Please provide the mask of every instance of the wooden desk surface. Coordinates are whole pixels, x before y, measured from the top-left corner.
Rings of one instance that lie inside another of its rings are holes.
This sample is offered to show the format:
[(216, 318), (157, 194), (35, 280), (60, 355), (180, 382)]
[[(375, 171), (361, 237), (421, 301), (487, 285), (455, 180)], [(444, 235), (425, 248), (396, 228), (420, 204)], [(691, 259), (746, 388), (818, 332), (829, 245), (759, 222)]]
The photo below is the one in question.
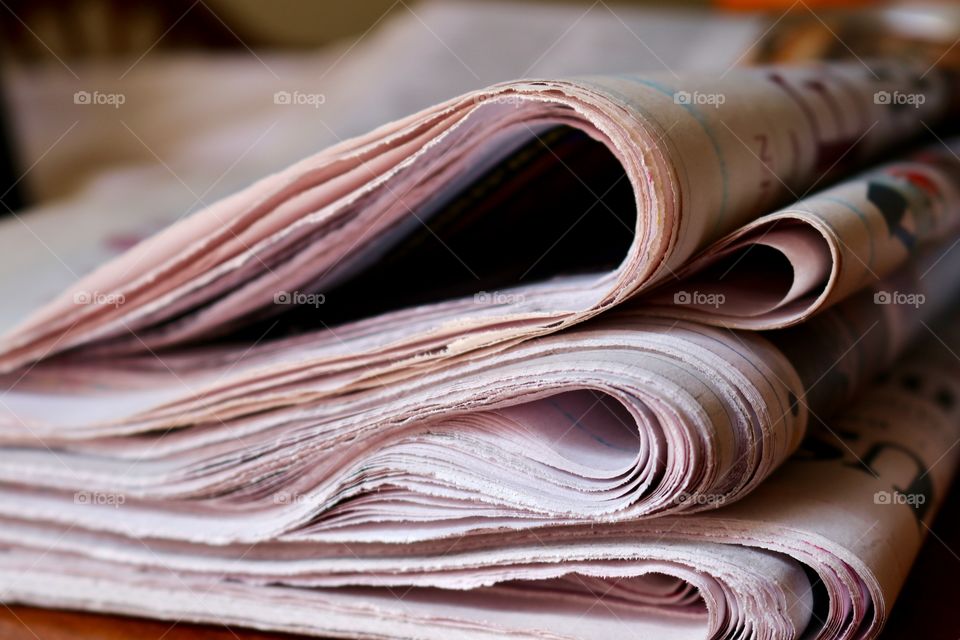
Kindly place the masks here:
[[(881, 640), (921, 639), (926, 640), (960, 640), (960, 520), (960, 482), (955, 482), (952, 494), (936, 520), (885, 631)], [(134, 638), (141, 640), (296, 640), (302, 636), (259, 632), (233, 627), (229, 628), (162, 621), (15, 606), (7, 608), (0, 605), (0, 640), (123, 640)]]

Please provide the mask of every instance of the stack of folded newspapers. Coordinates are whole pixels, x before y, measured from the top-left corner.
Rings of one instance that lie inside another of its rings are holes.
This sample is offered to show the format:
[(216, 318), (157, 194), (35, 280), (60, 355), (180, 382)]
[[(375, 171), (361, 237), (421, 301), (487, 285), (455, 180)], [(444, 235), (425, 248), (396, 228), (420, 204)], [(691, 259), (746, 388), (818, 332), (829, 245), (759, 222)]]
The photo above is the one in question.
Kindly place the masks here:
[(942, 72), (887, 62), (734, 69), (722, 77), (622, 75), (510, 82), (464, 95), (320, 152), (184, 219), (85, 276), (0, 338), (0, 600), (343, 637), (384, 638), (871, 638), (883, 627), (958, 464), (960, 429), (960, 313), (960, 143), (946, 134), (958, 87)]

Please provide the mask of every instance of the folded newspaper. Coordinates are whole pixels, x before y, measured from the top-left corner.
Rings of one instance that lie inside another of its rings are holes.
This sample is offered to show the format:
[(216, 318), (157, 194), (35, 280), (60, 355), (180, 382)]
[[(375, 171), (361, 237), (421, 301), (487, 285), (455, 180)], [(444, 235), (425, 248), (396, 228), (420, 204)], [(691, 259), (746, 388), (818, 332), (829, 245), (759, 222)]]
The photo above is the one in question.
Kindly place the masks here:
[(96, 270), (0, 337), (0, 600), (347, 637), (735, 638), (864, 638), (878, 635), (955, 471), (960, 430), (960, 339), (955, 302), (960, 292), (960, 139), (919, 140), (943, 125), (955, 105), (956, 85), (944, 74), (894, 63), (736, 69), (721, 78), (625, 75), (506, 83), (463, 96), (321, 152), (170, 227)]

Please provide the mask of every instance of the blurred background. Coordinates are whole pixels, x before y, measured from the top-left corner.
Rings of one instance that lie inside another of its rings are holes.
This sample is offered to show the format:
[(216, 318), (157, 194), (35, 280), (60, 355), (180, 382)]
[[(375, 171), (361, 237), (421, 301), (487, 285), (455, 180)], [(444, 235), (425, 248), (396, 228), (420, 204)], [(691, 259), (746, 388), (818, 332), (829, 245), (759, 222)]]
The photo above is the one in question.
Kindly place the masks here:
[[(659, 3), (606, 0), (555, 2), (372, 0), (345, 2), (290, 0), (171, 0), (146, 4), (114, 0), (3, 0), (0, 4), (0, 90), (2, 94), (2, 202), (14, 210), (93, 188), (106, 171), (153, 167), (160, 182), (178, 183), (189, 198), (163, 193), (158, 209), (191, 207), (191, 200), (209, 201), (323, 147), (472, 88), (522, 76), (549, 76), (624, 71), (655, 71), (668, 74), (694, 69), (723, 74), (735, 65), (759, 62), (827, 58), (868, 59), (882, 54), (918, 58), (927, 64), (960, 65), (960, 4), (909, 2), (893, 3), (737, 0)], [(143, 230), (166, 222), (163, 214)]]
[[(742, 64), (840, 58), (859, 65), (881, 55), (916, 59), (921, 65), (960, 69), (960, 4), (953, 2), (827, 2), (811, 0), (744, 0), (657, 2), (592, 1), (370, 0), (346, 2), (291, 0), (173, 0), (135, 3), (121, 0), (0, 0), (0, 286), (17, 292), (0, 312), (20, 315), (16, 307), (34, 307), (83, 274), (152, 233), (263, 176), (337, 142), (468, 90), (519, 77), (546, 77), (627, 71), (723, 74)], [(960, 566), (960, 503), (956, 496), (946, 505), (896, 610), (886, 637), (959, 638), (960, 627), (951, 608), (960, 591), (954, 578)], [(0, 637), (32, 638), (25, 628), (42, 629), (44, 638), (207, 637), (267, 637), (231, 630), (168, 625), (148, 622), (16, 608), (0, 610)]]

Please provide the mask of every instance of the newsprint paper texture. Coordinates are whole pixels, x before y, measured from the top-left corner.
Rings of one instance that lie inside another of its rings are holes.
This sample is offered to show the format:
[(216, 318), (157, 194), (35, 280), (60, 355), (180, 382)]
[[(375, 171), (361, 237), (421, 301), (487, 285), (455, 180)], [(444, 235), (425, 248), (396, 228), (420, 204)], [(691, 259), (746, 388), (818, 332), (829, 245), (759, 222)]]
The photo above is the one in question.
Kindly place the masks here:
[(740, 69), (718, 78), (621, 75), (509, 82), (456, 98), (329, 148), (200, 211), (111, 260), (0, 336), (0, 597), (2, 601), (211, 622), (342, 637), (733, 638), (870, 638), (879, 634), (955, 470), (960, 426), (960, 333), (957, 329), (960, 257), (960, 140), (917, 141), (946, 120), (957, 92), (950, 76), (894, 62), (877, 62), (872, 73), (858, 63)]

